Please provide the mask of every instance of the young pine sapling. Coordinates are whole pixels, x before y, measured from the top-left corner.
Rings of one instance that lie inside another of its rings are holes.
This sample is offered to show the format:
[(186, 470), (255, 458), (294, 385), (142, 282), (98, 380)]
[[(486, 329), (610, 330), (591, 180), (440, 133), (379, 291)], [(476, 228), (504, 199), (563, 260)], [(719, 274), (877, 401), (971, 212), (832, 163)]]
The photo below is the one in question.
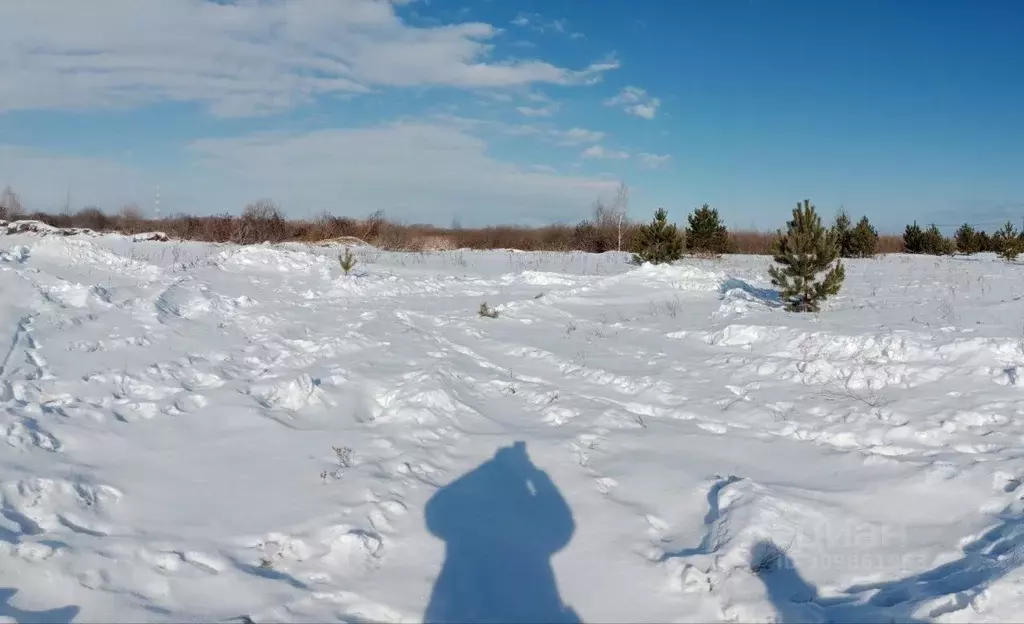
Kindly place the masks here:
[(354, 256), (348, 248), (346, 248), (344, 254), (339, 256), (339, 262), (342, 269), (347, 276), (351, 271), (353, 269), (357, 262)]

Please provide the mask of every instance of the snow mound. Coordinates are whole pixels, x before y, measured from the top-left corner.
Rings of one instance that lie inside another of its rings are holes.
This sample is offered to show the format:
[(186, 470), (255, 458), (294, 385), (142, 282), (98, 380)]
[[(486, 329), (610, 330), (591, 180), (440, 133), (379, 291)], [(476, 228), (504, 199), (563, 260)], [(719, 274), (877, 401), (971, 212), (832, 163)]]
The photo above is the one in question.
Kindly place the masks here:
[(18, 220), (20, 221), (8, 222), (0, 221), (0, 232), (8, 235), (23, 234), (36, 234), (42, 236), (69, 236), (82, 235), (97, 236), (96, 232), (90, 229), (84, 228), (60, 228), (35, 220)]
[(938, 362), (962, 359), (975, 360), (980, 364), (993, 361), (1010, 362), (1022, 355), (1019, 344), (1007, 340), (975, 337), (957, 338), (942, 344), (936, 344), (931, 336), (904, 330), (896, 330), (875, 334), (845, 335), (822, 331), (811, 331), (795, 328), (759, 325), (732, 324), (707, 335), (707, 343), (712, 345), (751, 348), (767, 351), (776, 355), (806, 360), (855, 361), (874, 363)]
[(0, 262), (17, 263), (23, 263), (28, 260), (30, 253), (29, 247), (22, 245), (17, 245), (7, 250), (0, 250)]
[(264, 244), (241, 247), (225, 251), (217, 255), (214, 260), (222, 267), (239, 270), (255, 270), (276, 273), (319, 273), (329, 277), (330, 272), (337, 264), (336, 260), (319, 255), (306, 252), (283, 249)]
[(360, 238), (348, 236), (344, 236), (322, 240), (315, 243), (316, 245), (326, 247), (340, 247), (338, 248), (351, 247), (371, 249), (374, 247)]
[(91, 287), (78, 283), (63, 282), (52, 285), (46, 285), (40, 284), (39, 287), (45, 298), (60, 305), (69, 307), (82, 308), (88, 307), (89, 303), (97, 293), (96, 287)]
[(159, 316), (165, 318), (169, 316), (188, 319), (197, 318), (213, 310), (214, 304), (201, 288), (197, 291), (182, 283), (177, 283), (169, 287), (156, 297), (154, 304)]
[(320, 388), (320, 381), (313, 379), (309, 374), (302, 374), (295, 378), (256, 383), (250, 387), (249, 392), (263, 407), (274, 410), (282, 410), (297, 411), (307, 407), (328, 405), (332, 404)]
[(106, 248), (101, 243), (88, 240), (68, 239), (51, 239), (42, 240), (29, 246), (32, 255), (53, 262), (61, 262), (80, 268), (88, 266), (108, 272), (150, 281), (160, 279), (165, 272), (159, 267), (137, 258), (121, 255)]
[(183, 280), (174, 283), (162, 291), (154, 298), (153, 305), (161, 321), (165, 322), (171, 317), (194, 319), (213, 312), (219, 313), (225, 317), (234, 317), (238, 310), (255, 306), (256, 302), (246, 295), (231, 297), (214, 292), (208, 284)]
[(148, 232), (135, 234), (130, 237), (133, 242), (146, 242), (150, 241), (155, 242), (167, 242), (171, 239), (166, 233), (157, 231), (152, 232)]
[(103, 520), (109, 508), (120, 500), (123, 495), (116, 489), (106, 485), (95, 485), (58, 479), (36, 477), (3, 483), (0, 487), (3, 505), (3, 516), (19, 526), (21, 533), (31, 535), (57, 531), (69, 531), (88, 534), (107, 534), (109, 530)]
[(727, 277), (723, 271), (714, 271), (691, 265), (683, 264), (661, 264), (655, 265), (646, 263), (628, 275), (631, 281), (637, 281), (649, 284), (665, 284), (679, 290), (690, 291), (718, 291), (722, 282)]
[(517, 275), (507, 276), (508, 281), (513, 281), (517, 279), (526, 284), (542, 286), (561, 285), (576, 285), (579, 281), (579, 277), (564, 274), (527, 270)]

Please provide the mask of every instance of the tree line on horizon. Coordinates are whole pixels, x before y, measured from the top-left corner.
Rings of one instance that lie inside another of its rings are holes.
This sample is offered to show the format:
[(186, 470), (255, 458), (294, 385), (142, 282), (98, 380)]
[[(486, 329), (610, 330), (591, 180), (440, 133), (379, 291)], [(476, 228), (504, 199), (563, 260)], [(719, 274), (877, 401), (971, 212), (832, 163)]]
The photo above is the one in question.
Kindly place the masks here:
[(1007, 260), (1014, 260), (1024, 249), (1024, 232), (1019, 232), (1011, 221), (1007, 221), (1001, 228), (990, 235), (984, 230), (975, 229), (971, 224), (965, 223), (958, 228), (953, 237), (945, 237), (935, 224), (923, 229), (916, 222), (907, 225), (903, 235), (904, 247), (903, 252), (913, 254), (944, 255), (962, 254), (967, 255), (988, 252), (995, 253)]
[[(510, 248), (533, 251), (633, 252), (643, 227), (629, 218), (629, 190), (623, 183), (611, 201), (595, 201), (591, 217), (572, 225), (554, 225), (537, 227), (503, 226), (468, 228), (395, 223), (380, 210), (361, 220), (324, 213), (311, 219), (288, 219), (274, 202), (262, 199), (246, 206), (241, 215), (219, 214), (207, 216), (177, 214), (158, 219), (146, 218), (136, 205), (127, 205), (113, 216), (92, 205), (72, 213), (67, 205), (61, 213), (26, 212), (17, 194), (9, 186), (0, 192), (0, 220), (32, 219), (59, 228), (78, 228), (136, 234), (157, 229), (174, 238), (212, 242), (235, 242), (240, 244), (293, 241), (314, 242), (350, 236), (387, 250), (417, 251), (441, 246), (477, 249)], [(934, 225), (924, 230), (915, 223), (907, 226), (903, 236), (879, 235), (865, 215), (855, 225), (844, 210), (840, 210), (833, 225), (839, 236), (842, 257), (853, 258), (896, 252), (934, 254), (995, 252), (1012, 257), (1024, 249), (1024, 235), (1008, 224), (992, 235), (964, 224), (953, 238), (945, 238)], [(777, 231), (731, 230), (724, 225), (717, 210), (705, 204), (689, 213), (681, 244), (686, 252), (699, 255), (744, 254), (770, 254), (781, 233)]]

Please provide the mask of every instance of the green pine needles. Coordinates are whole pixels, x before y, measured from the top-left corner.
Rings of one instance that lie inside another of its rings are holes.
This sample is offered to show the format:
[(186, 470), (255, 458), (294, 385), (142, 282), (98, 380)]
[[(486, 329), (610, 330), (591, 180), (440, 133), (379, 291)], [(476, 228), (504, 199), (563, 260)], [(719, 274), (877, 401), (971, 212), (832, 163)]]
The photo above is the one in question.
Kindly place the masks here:
[(1002, 228), (995, 233), (994, 238), (996, 250), (999, 256), (1008, 261), (1014, 261), (1021, 252), (1023, 247), (1021, 237), (1022, 235), (1017, 232), (1012, 222), (1008, 221)]
[(862, 217), (854, 227), (849, 217), (845, 210), (840, 210), (836, 217), (833, 230), (837, 235), (841, 258), (870, 258), (876, 254), (878, 245), (878, 234), (866, 216)]
[[(821, 302), (831, 296), (838, 294), (845, 276), (845, 270), (839, 258), (840, 244), (838, 233), (833, 229), (824, 227), (813, 206), (806, 199), (802, 204), (798, 203), (792, 214), (792, 220), (787, 223), (787, 232), (777, 241), (774, 252), (774, 261), (781, 266), (772, 266), (769, 270), (773, 285), (781, 289), (781, 297), (791, 312), (819, 312)], [(818, 280), (818, 274), (827, 270), (826, 274)]]
[(875, 256), (877, 252), (879, 238), (877, 230), (873, 227), (867, 217), (863, 216), (852, 230), (849, 252), (849, 257), (858, 258), (869, 258)]
[(687, 250), (693, 253), (698, 253), (720, 255), (728, 252), (730, 244), (729, 235), (726, 226), (722, 224), (717, 209), (711, 209), (707, 203), (688, 216), (689, 227), (686, 229), (685, 240)]
[(341, 267), (345, 274), (348, 275), (355, 266), (357, 261), (348, 248), (346, 248), (343, 255), (339, 255), (338, 259)]
[(649, 224), (638, 227), (633, 242), (634, 255), (632, 260), (637, 264), (648, 262), (653, 264), (668, 263), (681, 259), (683, 252), (683, 238), (676, 225), (668, 223), (666, 210), (660, 207), (655, 214), (654, 220)]

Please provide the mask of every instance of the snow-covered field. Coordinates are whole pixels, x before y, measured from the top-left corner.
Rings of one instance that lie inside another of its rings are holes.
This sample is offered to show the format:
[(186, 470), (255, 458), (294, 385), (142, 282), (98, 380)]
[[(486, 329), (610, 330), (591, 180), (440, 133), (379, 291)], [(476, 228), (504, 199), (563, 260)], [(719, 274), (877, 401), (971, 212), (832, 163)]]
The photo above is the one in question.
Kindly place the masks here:
[[(673, 267), (632, 267), (619, 255), (448, 252), (422, 255), (360, 250), (354, 275), (341, 275), (334, 248), (135, 242), (121, 236), (0, 235), (0, 616), (19, 621), (529, 621), (993, 621), (1019, 619), (1024, 610), (1024, 458), (1024, 268), (988, 258), (889, 257), (848, 263), (845, 289), (820, 315), (792, 315), (774, 307), (763, 256), (684, 261)], [(484, 300), (501, 313), (496, 319), (477, 316)]]

